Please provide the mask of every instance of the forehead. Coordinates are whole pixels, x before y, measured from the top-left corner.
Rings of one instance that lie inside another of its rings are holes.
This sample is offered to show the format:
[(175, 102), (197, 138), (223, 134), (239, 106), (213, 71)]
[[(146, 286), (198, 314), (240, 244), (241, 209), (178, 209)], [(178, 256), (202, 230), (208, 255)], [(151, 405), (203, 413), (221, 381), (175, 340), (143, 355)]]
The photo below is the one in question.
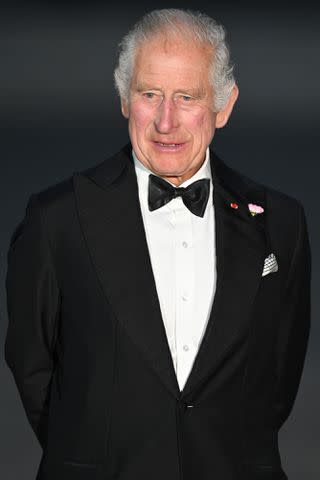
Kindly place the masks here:
[(208, 83), (209, 71), (213, 53), (212, 47), (208, 45), (194, 41), (190, 38), (183, 38), (158, 35), (144, 42), (138, 47), (135, 59), (133, 77), (133, 82), (152, 82), (159, 81), (165, 84), (170, 83), (176, 84), (180, 81), (198, 84)]

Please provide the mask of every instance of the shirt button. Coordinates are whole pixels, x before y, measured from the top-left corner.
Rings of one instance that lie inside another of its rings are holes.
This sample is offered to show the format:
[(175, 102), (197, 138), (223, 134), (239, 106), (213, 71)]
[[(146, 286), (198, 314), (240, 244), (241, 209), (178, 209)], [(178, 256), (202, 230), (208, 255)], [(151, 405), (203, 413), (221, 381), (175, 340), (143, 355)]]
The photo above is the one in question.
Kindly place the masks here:
[(189, 350), (189, 346), (188, 345), (184, 345), (183, 348), (184, 351), (188, 351)]
[(187, 248), (188, 247), (188, 243), (185, 241), (183, 241), (182, 244), (184, 248)]
[(188, 295), (189, 294), (185, 293), (182, 295), (182, 299), (185, 301), (189, 300), (188, 299)]

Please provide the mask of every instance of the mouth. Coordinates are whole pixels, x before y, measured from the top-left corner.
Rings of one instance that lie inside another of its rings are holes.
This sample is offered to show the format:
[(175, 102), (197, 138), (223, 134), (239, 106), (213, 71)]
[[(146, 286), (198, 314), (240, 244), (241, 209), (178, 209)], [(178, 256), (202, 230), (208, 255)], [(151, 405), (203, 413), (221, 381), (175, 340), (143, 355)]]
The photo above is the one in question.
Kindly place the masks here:
[(176, 151), (180, 150), (184, 147), (185, 143), (163, 142), (153, 141), (154, 146), (158, 149), (156, 150), (165, 151)]

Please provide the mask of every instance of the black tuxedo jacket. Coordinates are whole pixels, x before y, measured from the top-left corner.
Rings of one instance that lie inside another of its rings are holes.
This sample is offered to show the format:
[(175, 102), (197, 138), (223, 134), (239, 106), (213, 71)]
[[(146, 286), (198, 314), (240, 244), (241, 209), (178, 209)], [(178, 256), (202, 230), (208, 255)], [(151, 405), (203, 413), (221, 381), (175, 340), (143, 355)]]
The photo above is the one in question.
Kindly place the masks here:
[[(283, 480), (288, 478), (283, 470), (278, 445), (278, 432), (292, 409), (301, 377), (307, 348), (310, 325), (310, 250), (304, 210), (296, 199), (257, 183), (228, 166), (211, 151), (211, 161), (216, 232), (217, 287), (210, 318), (190, 375), (183, 390), (179, 389), (166, 336), (149, 255), (138, 195), (138, 188), (130, 143), (116, 155), (30, 197), (24, 218), (13, 234), (8, 255), (7, 292), (9, 322), (5, 347), (6, 361), (13, 374), (29, 421), (43, 449), (37, 480)], [(262, 276), (264, 259), (270, 253), (276, 254), (279, 270)], [(265, 213), (251, 216), (247, 203), (262, 204)], [(238, 203), (238, 209), (229, 207), (231, 202)]]

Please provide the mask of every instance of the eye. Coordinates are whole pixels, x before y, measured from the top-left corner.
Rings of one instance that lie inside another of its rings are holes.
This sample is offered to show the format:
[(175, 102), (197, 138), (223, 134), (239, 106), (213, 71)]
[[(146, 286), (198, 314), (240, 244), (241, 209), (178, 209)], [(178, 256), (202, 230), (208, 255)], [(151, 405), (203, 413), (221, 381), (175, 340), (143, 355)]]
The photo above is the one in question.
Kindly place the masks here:
[(193, 97), (191, 97), (187, 95), (182, 95), (181, 97), (183, 101), (188, 102), (193, 99), (191, 98)]
[(144, 97), (150, 99), (154, 98), (156, 94), (153, 92), (144, 92), (143, 95)]

